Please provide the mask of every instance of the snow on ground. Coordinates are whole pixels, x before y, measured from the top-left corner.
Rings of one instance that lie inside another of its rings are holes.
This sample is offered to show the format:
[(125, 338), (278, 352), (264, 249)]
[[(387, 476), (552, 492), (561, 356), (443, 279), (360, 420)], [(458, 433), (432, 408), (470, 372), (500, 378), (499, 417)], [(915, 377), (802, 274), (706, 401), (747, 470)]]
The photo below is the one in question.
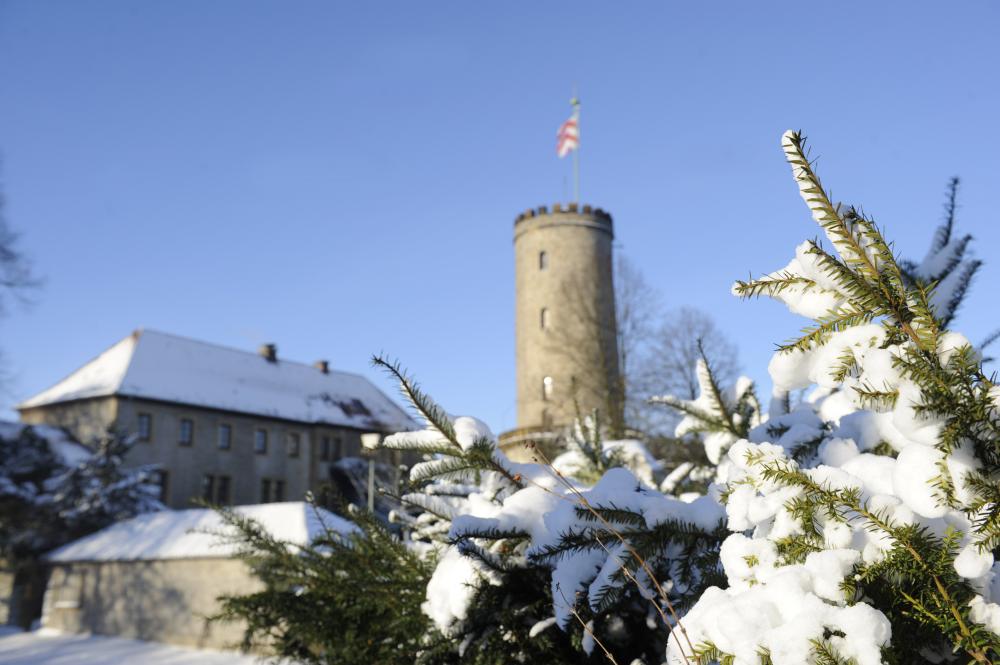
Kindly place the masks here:
[(144, 665), (254, 665), (265, 662), (258, 656), (229, 652), (198, 650), (135, 640), (98, 636), (61, 634), (48, 631), (23, 632), (15, 628), (0, 627), (0, 665), (121, 665), (134, 663)]

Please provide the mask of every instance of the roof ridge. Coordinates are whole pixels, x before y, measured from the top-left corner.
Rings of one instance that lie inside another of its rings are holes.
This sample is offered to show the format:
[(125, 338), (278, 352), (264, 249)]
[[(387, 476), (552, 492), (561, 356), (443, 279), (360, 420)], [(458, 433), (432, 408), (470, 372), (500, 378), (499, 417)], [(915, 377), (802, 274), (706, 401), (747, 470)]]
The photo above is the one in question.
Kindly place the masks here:
[(369, 377), (361, 373), (332, 370), (294, 360), (267, 361), (258, 353), (150, 328), (140, 328), (115, 343), (59, 381), (16, 406), (21, 410), (80, 399), (116, 396), (152, 399), (315, 424), (321, 423), (360, 428), (411, 429), (415, 424), (408, 411), (398, 404)]
[[(189, 336), (151, 328), (138, 328), (135, 332), (142, 334), (148, 332), (163, 336), (234, 352), (256, 357), (260, 357), (257, 351), (247, 350), (217, 342), (208, 341)], [(296, 365), (308, 368), (315, 369), (311, 363), (305, 361), (285, 359), (279, 356), (275, 362)], [(333, 368), (329, 368), (328, 374), (339, 374), (353, 376), (368, 380), (363, 373)]]

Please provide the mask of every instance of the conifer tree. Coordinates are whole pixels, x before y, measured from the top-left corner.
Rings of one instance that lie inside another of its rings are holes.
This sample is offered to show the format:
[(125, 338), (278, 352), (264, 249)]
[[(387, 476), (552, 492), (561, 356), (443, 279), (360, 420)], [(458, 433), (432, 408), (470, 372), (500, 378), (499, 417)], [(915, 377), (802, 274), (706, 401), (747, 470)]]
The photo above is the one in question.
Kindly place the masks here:
[[(1000, 606), (991, 589), (997, 534), (997, 391), (983, 372), (977, 351), (962, 335), (946, 330), (979, 264), (964, 257), (969, 237), (952, 238), (955, 185), (953, 181), (947, 218), (922, 264), (900, 262), (874, 222), (856, 208), (832, 203), (816, 175), (800, 134), (788, 131), (782, 143), (801, 194), (832, 247), (830, 251), (814, 240), (802, 244), (785, 270), (734, 284), (734, 292), (741, 297), (771, 296), (815, 321), (800, 336), (780, 346), (769, 367), (776, 388), (770, 418), (728, 449), (726, 470), (721, 469), (730, 535), (719, 552), (730, 587), (708, 590), (682, 620), (694, 638), (698, 662), (827, 663), (992, 662), (998, 658)], [(817, 385), (810, 399), (789, 411), (787, 391)], [(671, 663), (691, 662), (674, 638), (668, 653)], [(754, 605), (756, 617), (737, 609)]]
[(357, 529), (344, 531), (324, 522), (324, 533), (307, 546), (296, 546), (274, 537), (256, 521), (230, 509), (220, 509), (224, 522), (234, 530), (225, 535), (239, 545), (239, 554), (263, 585), (261, 589), (249, 594), (224, 597), (215, 621), (243, 621), (245, 626), (242, 648), (260, 650), (298, 663), (321, 665), (356, 663), (412, 664), (421, 651), (450, 653), (420, 609), (432, 565), (394, 536), (376, 516), (361, 509), (349, 513)]
[[(401, 500), (426, 512), (414, 522), (414, 537), (430, 537), (441, 543), (442, 552), (428, 586), (425, 609), (443, 633), (453, 638), (465, 656), (482, 653), (484, 659), (467, 661), (492, 663), (489, 646), (496, 635), (510, 635), (506, 656), (523, 663), (544, 655), (548, 662), (602, 662), (609, 657), (621, 662), (657, 663), (678, 610), (702, 588), (719, 579), (714, 553), (722, 539), (722, 512), (714, 499), (707, 497), (688, 503), (658, 493), (624, 465), (633, 464), (641, 477), (644, 456), (626, 442), (602, 442), (597, 415), (576, 425), (572, 460), (550, 461), (536, 448), (536, 462), (522, 465), (507, 460), (487, 426), (474, 418), (449, 416), (394, 364), (375, 359), (399, 380), (404, 394), (429, 424), (426, 430), (388, 436), (384, 447), (428, 454), (428, 460), (413, 467), (409, 478), (416, 487)], [(550, 630), (567, 632), (571, 641), (559, 636), (551, 645), (538, 639)], [(549, 581), (543, 593), (537, 584), (525, 588), (519, 580), (531, 578)], [(526, 589), (535, 590), (535, 602), (526, 602)], [(599, 478), (591, 487), (583, 479)]]
[(122, 519), (141, 513), (164, 508), (157, 498), (160, 489), (152, 481), (152, 467), (122, 469), (122, 458), (133, 442), (111, 432), (95, 443), (96, 450), (90, 451), (53, 428), (5, 425), (0, 431), (0, 555), (15, 572), (16, 597), (12, 599), (16, 623), (27, 628), (40, 612), (46, 576), (40, 559), (46, 552)]

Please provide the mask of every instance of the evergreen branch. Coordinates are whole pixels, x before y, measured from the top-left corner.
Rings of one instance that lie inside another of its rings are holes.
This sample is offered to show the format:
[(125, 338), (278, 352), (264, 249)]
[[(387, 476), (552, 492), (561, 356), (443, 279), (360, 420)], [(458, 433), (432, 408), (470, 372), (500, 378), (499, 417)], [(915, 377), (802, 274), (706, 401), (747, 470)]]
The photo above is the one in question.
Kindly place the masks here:
[(819, 288), (815, 281), (803, 276), (784, 271), (779, 273), (775, 276), (767, 276), (755, 279), (751, 277), (747, 281), (737, 280), (732, 288), (736, 295), (745, 299), (763, 296), (773, 297), (792, 287), (801, 287), (807, 290), (814, 287)]
[(446, 412), (421, 390), (417, 384), (407, 375), (398, 362), (391, 362), (380, 356), (372, 356), (372, 364), (383, 369), (399, 383), (402, 393), (418, 412), (450, 442), (460, 449), (451, 419)]
[(872, 311), (860, 311), (848, 309), (834, 315), (826, 316), (817, 319), (818, 325), (804, 329), (804, 335), (799, 338), (785, 343), (778, 346), (778, 351), (784, 353), (795, 351), (807, 351), (821, 345), (834, 333), (871, 322), (876, 313)]
[(710, 362), (704, 349), (703, 340), (699, 338), (697, 341), (697, 347), (699, 355), (704, 365), (708, 385), (710, 389), (710, 393), (718, 411), (723, 417), (728, 430), (738, 437), (743, 436), (743, 432), (739, 429), (734, 419), (733, 415), (730, 411), (716, 378)]

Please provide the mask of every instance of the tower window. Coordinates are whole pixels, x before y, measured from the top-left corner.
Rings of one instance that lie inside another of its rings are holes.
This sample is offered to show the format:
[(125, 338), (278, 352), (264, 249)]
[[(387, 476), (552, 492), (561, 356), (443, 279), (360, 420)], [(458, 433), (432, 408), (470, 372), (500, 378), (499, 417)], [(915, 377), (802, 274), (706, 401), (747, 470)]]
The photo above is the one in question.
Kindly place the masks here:
[(540, 312), (540, 328), (544, 330), (548, 328), (548, 309), (543, 307)]
[(551, 376), (547, 376), (543, 378), (542, 385), (542, 399), (546, 401), (551, 400), (553, 391), (553, 380)]
[(548, 257), (546, 251), (541, 251), (539, 254), (539, 270), (545, 270), (548, 265)]

